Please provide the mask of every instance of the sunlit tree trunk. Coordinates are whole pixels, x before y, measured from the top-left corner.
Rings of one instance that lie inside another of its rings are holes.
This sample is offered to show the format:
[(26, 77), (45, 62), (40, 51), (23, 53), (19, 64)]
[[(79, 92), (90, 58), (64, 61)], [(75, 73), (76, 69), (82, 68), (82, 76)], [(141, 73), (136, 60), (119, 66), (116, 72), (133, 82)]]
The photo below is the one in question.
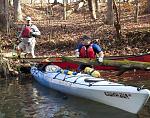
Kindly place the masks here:
[(99, 1), (97, 0), (95, 0), (96, 7), (96, 11), (98, 11), (98, 7), (100, 7), (98, 5)]
[(96, 8), (96, 0), (92, 0), (92, 18), (95, 19), (97, 18), (96, 11), (97, 11)]
[(23, 20), (21, 7), (20, 0), (14, 0), (14, 15), (15, 21), (19, 21)]
[(13, 0), (9, 0), (9, 5), (12, 6), (13, 6)]
[(31, 4), (33, 4), (33, 0), (31, 0), (30, 3)]
[(88, 4), (89, 10), (91, 14), (91, 17), (94, 19), (98, 18), (97, 17), (96, 12), (97, 12), (97, 8), (96, 3), (97, 5), (97, 0), (88, 0)]
[(107, 9), (106, 20), (106, 24), (111, 25), (113, 25), (114, 21), (114, 16), (113, 5), (113, 1), (112, 0), (108, 0), (107, 3)]
[(40, 1), (41, 5), (41, 9), (43, 6), (43, 0)]
[(64, 20), (67, 20), (67, 0), (63, 0), (64, 6)]
[(139, 0), (135, 0), (135, 11), (134, 22), (136, 22), (137, 24), (138, 20), (139, 8)]

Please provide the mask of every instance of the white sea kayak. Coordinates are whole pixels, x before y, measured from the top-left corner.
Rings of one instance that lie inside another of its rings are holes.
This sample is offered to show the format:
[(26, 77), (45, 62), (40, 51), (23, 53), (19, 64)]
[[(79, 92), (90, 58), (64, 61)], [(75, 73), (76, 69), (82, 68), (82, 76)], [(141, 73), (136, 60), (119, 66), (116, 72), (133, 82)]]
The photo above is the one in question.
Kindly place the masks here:
[[(102, 78), (96, 78), (91, 76), (91, 75), (79, 73), (77, 74), (73, 74), (69, 75), (61, 72), (57, 69), (55, 68), (49, 71), (42, 71), (36, 67), (34, 66), (32, 67), (31, 68), (31, 73), (36, 80), (41, 84), (49, 88), (51, 88), (60, 91), (64, 93), (70, 94), (72, 95), (81, 97), (95, 101), (121, 109), (131, 113), (137, 114), (143, 107), (147, 102), (150, 96), (150, 91), (147, 89), (142, 89), (138, 87), (131, 86), (127, 86), (123, 84), (116, 83), (108, 81)], [(52, 66), (54, 65), (50, 65), (50, 69)]]

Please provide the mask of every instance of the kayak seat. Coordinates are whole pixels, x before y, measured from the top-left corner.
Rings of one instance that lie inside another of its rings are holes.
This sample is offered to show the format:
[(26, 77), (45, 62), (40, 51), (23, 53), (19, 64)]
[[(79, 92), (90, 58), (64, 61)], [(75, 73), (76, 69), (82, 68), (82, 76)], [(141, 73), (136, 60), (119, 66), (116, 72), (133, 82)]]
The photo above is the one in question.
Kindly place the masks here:
[(99, 79), (95, 78), (97, 79), (93, 78), (87, 78), (83, 80), (86, 82), (94, 82), (105, 81), (104, 79)]

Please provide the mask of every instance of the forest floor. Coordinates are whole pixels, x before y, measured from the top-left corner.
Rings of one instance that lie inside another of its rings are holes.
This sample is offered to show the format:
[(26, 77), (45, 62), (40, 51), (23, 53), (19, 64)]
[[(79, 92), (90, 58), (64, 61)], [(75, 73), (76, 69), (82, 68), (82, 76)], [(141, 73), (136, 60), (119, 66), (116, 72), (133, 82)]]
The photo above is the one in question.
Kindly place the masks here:
[[(134, 14), (133, 5), (126, 4), (122, 4), (121, 9), (120, 19), (121, 29), (121, 38), (119, 41), (116, 37), (116, 31), (114, 27), (109, 25), (105, 25), (106, 4), (100, 4), (100, 9), (98, 13), (98, 20), (91, 20), (87, 6), (81, 9), (72, 13), (72, 14), (68, 16), (67, 20), (63, 20), (63, 7), (61, 4), (45, 6), (38, 6), (26, 4), (22, 4), (22, 10), (24, 19), (27, 16), (31, 16), (34, 24), (36, 24), (40, 31), (42, 35), (38, 38), (37, 37), (37, 42), (35, 52), (36, 56), (73, 56), (75, 48), (80, 38), (84, 35), (91, 37), (94, 39), (98, 39), (98, 42), (102, 47), (106, 56), (113, 55), (129, 55), (145, 53), (150, 53), (150, 14), (142, 14), (142, 8), (138, 19), (138, 23), (134, 23)], [(3, 52), (12, 52), (19, 42), (16, 35), (19, 30), (21, 25), (24, 24), (24, 21), (20, 22), (16, 22), (11, 25), (9, 36), (4, 33), (1, 33), (1, 40)], [(146, 80), (148, 75), (146, 72), (132, 71), (132, 73), (126, 74), (120, 77), (120, 81), (126, 75), (127, 80), (134, 79), (140, 79), (143, 74)], [(115, 73), (102, 73), (102, 75), (113, 78), (115, 81)], [(73, 4), (67, 7), (69, 8), (76, 7), (76, 4)], [(50, 15), (51, 11), (50, 8), (54, 11)], [(118, 77), (117, 80), (118, 82)]]
[[(105, 25), (105, 20), (106, 8), (106, 4), (100, 4), (100, 8), (98, 14), (98, 20), (92, 20), (87, 7), (82, 8), (79, 10), (74, 12), (66, 18), (68, 19), (63, 21), (63, 8), (62, 4), (41, 6), (37, 5), (22, 4), (22, 10), (24, 19), (27, 16), (31, 16), (33, 20), (33, 23), (37, 25), (42, 34), (40, 38), (37, 38), (37, 43), (35, 52), (37, 56), (40, 55), (53, 56), (53, 55), (57, 56), (64, 55), (64, 56), (69, 55), (74, 55), (74, 50), (81, 36), (86, 35), (98, 40), (104, 51), (105, 55), (109, 56), (110, 55), (129, 55), (142, 53), (146, 53), (150, 52), (150, 14), (142, 14), (142, 9), (140, 9), (140, 14), (138, 18), (138, 23), (134, 23), (134, 17), (133, 8), (132, 4), (123, 3), (121, 6), (120, 22), (121, 26), (121, 38), (119, 41), (116, 37), (116, 31), (114, 27), (109, 25)], [(3, 49), (6, 53), (12, 51), (14, 47), (18, 44), (18, 42), (16, 34), (21, 24), (25, 22), (15, 22), (11, 27), (9, 36), (3, 33), (1, 36)], [(75, 8), (78, 4), (72, 4), (68, 6), (68, 10), (73, 7)]]

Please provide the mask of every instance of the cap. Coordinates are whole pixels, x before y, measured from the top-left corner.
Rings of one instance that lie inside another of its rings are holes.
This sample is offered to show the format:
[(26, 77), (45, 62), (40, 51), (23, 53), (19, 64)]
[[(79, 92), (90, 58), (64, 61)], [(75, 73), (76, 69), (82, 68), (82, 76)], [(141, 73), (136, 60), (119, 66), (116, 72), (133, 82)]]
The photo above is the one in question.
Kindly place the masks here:
[(26, 21), (31, 21), (31, 17), (27, 16), (26, 19)]

